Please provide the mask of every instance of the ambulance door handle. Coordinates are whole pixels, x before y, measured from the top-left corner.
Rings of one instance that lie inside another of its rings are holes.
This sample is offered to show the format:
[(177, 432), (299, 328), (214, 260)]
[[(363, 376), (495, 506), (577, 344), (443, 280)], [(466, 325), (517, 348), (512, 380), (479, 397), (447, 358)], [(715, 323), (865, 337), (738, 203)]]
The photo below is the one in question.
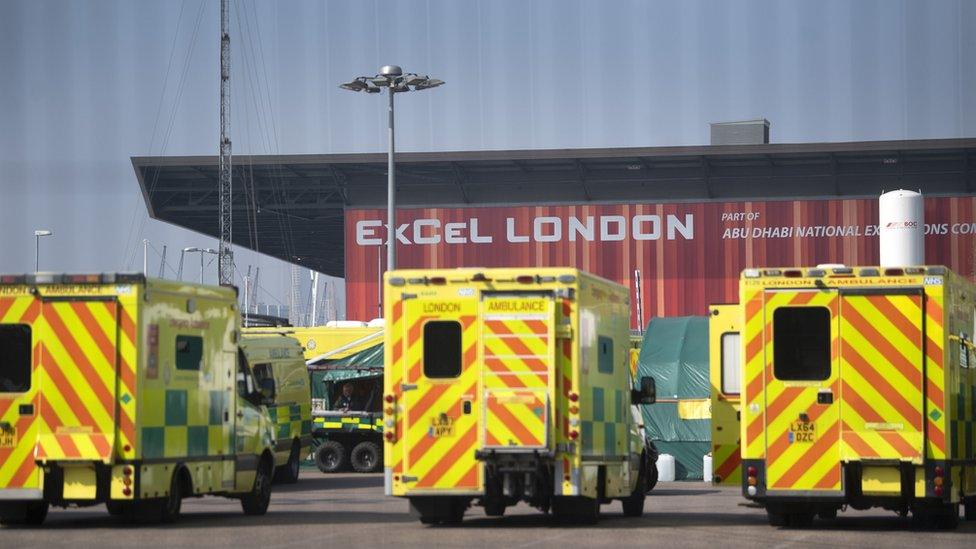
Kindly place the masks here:
[(464, 401), (463, 404), (463, 413), (466, 414), (471, 414), (472, 408), (471, 401)]
[(239, 418), (243, 418), (244, 416), (244, 415), (243, 411), (238, 411), (237, 413), (237, 417)]

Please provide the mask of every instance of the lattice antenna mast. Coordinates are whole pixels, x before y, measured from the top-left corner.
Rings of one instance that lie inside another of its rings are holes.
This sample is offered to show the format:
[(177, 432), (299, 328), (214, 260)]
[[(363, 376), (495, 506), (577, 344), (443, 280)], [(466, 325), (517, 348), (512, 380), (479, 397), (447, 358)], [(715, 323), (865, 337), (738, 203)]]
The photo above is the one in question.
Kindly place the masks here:
[(234, 285), (234, 263), (232, 246), (232, 148), (229, 136), (230, 124), (230, 65), (229, 0), (221, 0), (220, 87), (220, 126), (219, 149), (219, 222), (218, 277), (220, 285)]

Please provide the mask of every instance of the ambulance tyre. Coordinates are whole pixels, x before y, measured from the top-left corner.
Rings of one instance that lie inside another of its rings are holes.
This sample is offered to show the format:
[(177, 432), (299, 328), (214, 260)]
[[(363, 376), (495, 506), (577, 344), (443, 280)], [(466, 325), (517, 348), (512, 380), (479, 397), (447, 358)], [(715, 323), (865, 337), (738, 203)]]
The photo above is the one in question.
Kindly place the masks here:
[(341, 471), (346, 467), (347, 459), (347, 452), (345, 446), (340, 442), (333, 440), (326, 440), (315, 450), (315, 462), (320, 471), (324, 473), (335, 473)]
[(49, 505), (47, 502), (39, 502), (20, 505), (13, 507), (5, 507), (0, 510), (0, 525), (8, 526), (11, 525), (20, 525), (37, 526), (42, 524), (45, 520), (48, 513)]
[(811, 512), (799, 512), (797, 513), (791, 513), (789, 517), (790, 526), (797, 529), (810, 528), (813, 524), (815, 514)]
[(365, 441), (356, 445), (350, 453), (350, 462), (354, 471), (361, 473), (370, 473), (375, 472), (379, 469), (381, 461), (380, 454), (380, 448), (375, 442)]
[(106, 504), (106, 508), (110, 516), (120, 517), (129, 515), (131, 512), (132, 504), (127, 502), (107, 501)]
[(174, 473), (172, 479), (168, 497), (163, 498), (158, 504), (160, 522), (165, 523), (173, 523), (178, 519), (181, 511), (182, 499), (188, 493), (192, 493), (192, 485), (187, 490), (190, 481), (188, 472), (183, 468), (178, 468)]
[(970, 521), (976, 521), (976, 496), (971, 496), (963, 498), (964, 510), (964, 516), (965, 520)]
[(789, 521), (789, 515), (776, 508), (767, 507), (767, 516), (770, 526), (777, 527), (784, 527), (788, 525)]
[(646, 495), (642, 490), (638, 489), (628, 497), (621, 499), (623, 510), (623, 514), (628, 517), (639, 517), (643, 515)]
[(271, 488), (273, 477), (273, 459), (266, 453), (259, 463), (255, 478), (254, 485), (252, 491), (241, 497), (241, 501), (243, 512), (247, 515), (264, 515), (268, 508), (271, 496)]
[(837, 519), (838, 511), (837, 507), (832, 507), (828, 508), (826, 507), (818, 510), (817, 516), (822, 520), (828, 521)]
[(600, 503), (599, 499), (580, 496), (556, 496), (552, 498), (552, 513), (555, 520), (560, 523), (567, 524), (594, 524), (599, 520), (600, 508)]
[(422, 524), (434, 525), (438, 524), (455, 525), (462, 523), (464, 513), (470, 502), (467, 498), (450, 497), (445, 496), (441, 497), (413, 497), (409, 498), (411, 513), (418, 517)]
[(498, 498), (491, 498), (483, 503), (486, 516), (493, 517), (499, 517), (504, 516), (507, 507), (502, 499)]
[(280, 467), (276, 468), (275, 472), (274, 481), (285, 484), (293, 484), (297, 482), (300, 474), (300, 442), (296, 441), (295, 440), (292, 445), (287, 463)]

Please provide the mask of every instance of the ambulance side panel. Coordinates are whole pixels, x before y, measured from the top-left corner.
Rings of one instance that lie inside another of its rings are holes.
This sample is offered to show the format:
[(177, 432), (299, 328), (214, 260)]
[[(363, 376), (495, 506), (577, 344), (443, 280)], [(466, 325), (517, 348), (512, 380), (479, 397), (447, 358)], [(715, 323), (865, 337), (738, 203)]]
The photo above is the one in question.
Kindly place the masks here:
[(596, 497), (601, 473), (605, 480), (603, 496), (608, 497), (621, 497), (630, 493), (629, 442), (629, 429), (632, 418), (630, 408), (629, 299), (626, 290), (595, 277), (580, 273), (580, 283), (577, 297), (579, 304), (579, 345), (580, 445), (582, 463), (581, 496)]
[(741, 482), (740, 399), (742, 374), (741, 351), (741, 308), (735, 303), (710, 306), (709, 329), (709, 341), (711, 396), (712, 475), (714, 483), (738, 486)]
[(245, 441), (258, 436), (255, 432), (235, 442), (235, 421), (239, 421), (236, 389), (237, 349), (234, 332), (237, 328), (237, 314), (225, 293), (161, 281), (150, 281), (147, 285), (148, 296), (142, 307), (141, 325), (146, 343), (143, 366), (140, 370), (141, 389), (138, 400), (138, 458), (141, 462), (137, 496), (143, 498), (159, 497), (168, 493), (174, 464), (185, 461), (192, 478), (195, 493), (232, 491), (253, 481), (253, 470), (244, 472), (241, 478), (236, 478), (235, 454), (246, 452)]
[(961, 462), (961, 466), (953, 467), (952, 490), (952, 500), (958, 500), (960, 493), (970, 496), (976, 493), (976, 464), (972, 461), (976, 456), (976, 389), (976, 348), (973, 343), (976, 326), (976, 294), (972, 285), (962, 277), (953, 273), (946, 277), (945, 291), (951, 292), (950, 307), (946, 308), (948, 331), (946, 360), (949, 366), (946, 370), (945, 385), (946, 408), (944, 422), (947, 450), (952, 459)]

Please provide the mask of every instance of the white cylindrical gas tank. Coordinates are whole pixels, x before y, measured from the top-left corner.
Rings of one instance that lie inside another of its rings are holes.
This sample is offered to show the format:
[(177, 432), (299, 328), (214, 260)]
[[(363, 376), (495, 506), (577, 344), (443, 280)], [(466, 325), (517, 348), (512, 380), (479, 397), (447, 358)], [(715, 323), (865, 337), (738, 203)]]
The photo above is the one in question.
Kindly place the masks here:
[(880, 265), (884, 267), (894, 267), (925, 265), (924, 248), (924, 207), (922, 194), (913, 191), (897, 190), (881, 194), (879, 201), (879, 221)]
[(673, 482), (675, 479), (675, 460), (674, 456), (667, 454), (660, 454), (657, 461), (658, 476), (658, 480), (662, 482)]
[(706, 453), (703, 457), (703, 481), (706, 483), (712, 483), (713, 479), (712, 466), (712, 453)]

